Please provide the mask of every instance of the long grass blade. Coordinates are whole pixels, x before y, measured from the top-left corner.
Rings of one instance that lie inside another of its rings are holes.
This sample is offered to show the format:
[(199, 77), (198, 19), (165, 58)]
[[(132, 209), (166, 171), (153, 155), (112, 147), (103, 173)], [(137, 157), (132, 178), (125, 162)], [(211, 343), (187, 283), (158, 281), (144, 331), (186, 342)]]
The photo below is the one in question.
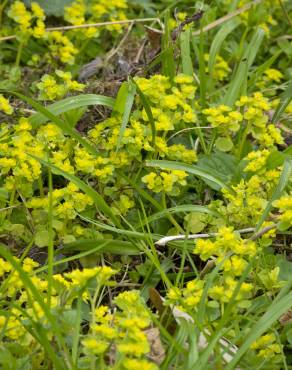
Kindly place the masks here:
[(83, 181), (74, 175), (71, 174), (44, 160), (35, 156), (31, 155), (34, 159), (38, 160), (41, 164), (51, 169), (53, 173), (58, 174), (62, 176), (73, 183), (77, 186), (86, 194), (93, 200), (98, 210), (100, 211), (110, 218), (114, 225), (120, 226), (120, 222), (113, 213), (111, 209), (101, 195)]
[(179, 170), (194, 174), (204, 180), (209, 180), (214, 182), (220, 186), (221, 188), (225, 188), (229, 190), (229, 191), (233, 193), (234, 191), (231, 187), (218, 177), (213, 176), (212, 174), (208, 172), (203, 170), (197, 166), (195, 165), (191, 165), (185, 164), (181, 162), (162, 160), (148, 160), (150, 161), (146, 161), (146, 166), (153, 167), (157, 167), (161, 169), (168, 170), (166, 169), (173, 170)]
[(55, 124), (66, 134), (67, 134), (78, 141), (78, 142), (92, 154), (94, 155), (98, 155), (98, 151), (72, 127), (61, 119), (55, 115), (43, 106), (31, 98), (16, 92), (8, 92), (18, 97), (29, 104), (40, 113), (46, 117)]
[[(104, 95), (87, 94), (78, 95), (73, 97), (69, 97), (62, 100), (54, 103), (46, 107), (48, 111), (57, 116), (63, 113), (76, 109), (83, 107), (101, 105), (105, 106), (112, 109), (114, 106), (114, 99), (110, 97), (102, 96)], [(40, 125), (50, 120), (48, 117), (41, 113), (37, 113), (32, 115), (29, 119), (31, 124), (33, 128), (36, 128)]]

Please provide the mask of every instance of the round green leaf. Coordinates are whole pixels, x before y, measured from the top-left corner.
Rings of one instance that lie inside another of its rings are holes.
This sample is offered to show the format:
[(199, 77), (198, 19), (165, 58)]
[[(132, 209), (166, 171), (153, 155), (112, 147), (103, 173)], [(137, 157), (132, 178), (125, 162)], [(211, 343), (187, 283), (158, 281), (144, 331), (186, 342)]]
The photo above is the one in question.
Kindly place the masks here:
[(227, 152), (231, 150), (233, 148), (233, 144), (232, 140), (228, 137), (218, 137), (215, 143), (217, 149), (223, 152)]

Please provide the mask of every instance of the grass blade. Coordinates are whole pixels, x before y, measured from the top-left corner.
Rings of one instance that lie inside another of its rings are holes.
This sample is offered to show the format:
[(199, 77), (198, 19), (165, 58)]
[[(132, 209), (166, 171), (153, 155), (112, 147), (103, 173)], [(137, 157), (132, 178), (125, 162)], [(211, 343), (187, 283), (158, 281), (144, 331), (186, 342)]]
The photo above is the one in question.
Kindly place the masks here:
[[(92, 106), (99, 105), (103, 105), (113, 109), (114, 103), (114, 99), (112, 98), (101, 95), (89, 94), (83, 94), (76, 96), (67, 98), (60, 101), (54, 103), (46, 107), (48, 111), (55, 115), (59, 115), (68, 111), (79, 108), (94, 105)], [(48, 117), (41, 113), (36, 113), (31, 116), (29, 120), (33, 128), (37, 128), (40, 125), (50, 120)]]
[(16, 92), (7, 92), (14, 95), (18, 97), (29, 104), (40, 113), (45, 116), (57, 126), (66, 134), (67, 134), (76, 140), (93, 155), (97, 155), (98, 153), (96, 149), (85, 139), (73, 128), (61, 119), (37, 102), (31, 98)]
[[(94, 240), (90, 239), (81, 239), (71, 243), (65, 244), (63, 251), (85, 251), (90, 250), (99, 246), (102, 247), (95, 253), (106, 253), (118, 255), (139, 255), (142, 251), (136, 246), (132, 243), (127, 241), (117, 240), (95, 239)], [(106, 241), (106, 246), (105, 244)]]
[(191, 33), (192, 29), (191, 28), (187, 28), (186, 30), (181, 33), (180, 38), (181, 59), (182, 63), (182, 70), (185, 75), (193, 76), (194, 71), (193, 68), (193, 64), (191, 54), (190, 39), (191, 41)]
[(234, 190), (222, 180), (218, 177), (213, 176), (212, 174), (208, 172), (203, 170), (197, 166), (195, 165), (189, 165), (181, 162), (162, 160), (148, 160), (150, 161), (146, 161), (146, 166), (153, 167), (157, 167), (161, 169), (178, 170), (184, 171), (190, 173), (191, 173), (203, 179), (204, 180), (206, 179), (214, 182), (222, 188), (226, 188), (227, 189), (234, 194)]
[(236, 365), (244, 354), (250, 347), (252, 343), (256, 340), (266, 331), (273, 325), (275, 321), (291, 308), (292, 302), (292, 291), (290, 293), (273, 303), (271, 305), (268, 310), (260, 319), (250, 330), (247, 336), (243, 338), (241, 346), (234, 356), (232, 360), (225, 368), (225, 370), (230, 370), (234, 369)]
[(272, 121), (273, 123), (277, 123), (282, 113), (283, 113), (290, 102), (292, 98), (292, 80), (290, 80), (290, 82), (288, 86), (284, 92), (281, 97), (281, 100), (273, 116)]
[(58, 174), (62, 176), (73, 183), (77, 186), (86, 194), (93, 200), (98, 210), (99, 210), (103, 213), (110, 218), (114, 225), (120, 226), (120, 222), (112, 212), (111, 208), (107, 204), (103, 197), (92, 188), (80, 179), (74, 175), (68, 173), (68, 172), (64, 171), (56, 166), (40, 158), (30, 155), (32, 157), (40, 162), (40, 163), (49, 168), (56, 174)]
[(123, 94), (122, 96), (120, 95), (121, 100), (125, 102), (122, 112), (122, 118), (120, 130), (119, 135), (117, 142), (116, 152), (117, 151), (118, 151), (121, 144), (122, 139), (127, 125), (128, 124), (131, 112), (135, 97), (136, 91), (136, 85), (129, 81), (125, 85), (125, 90), (124, 88), (121, 90)]
[(241, 92), (243, 86), (247, 79), (248, 72), (250, 68), (253, 63), (257, 53), (263, 41), (265, 35), (265, 31), (260, 27), (256, 29), (256, 30), (253, 36), (242, 57), (236, 72), (231, 82), (228, 90), (223, 100), (223, 104), (227, 105), (232, 106), (239, 96)]
[(236, 18), (235, 18), (224, 24), (220, 30), (216, 35), (213, 40), (210, 50), (209, 54), (208, 69), (211, 76), (212, 76), (212, 72), (215, 64), (216, 57), (219, 52), (224, 41), (228, 36), (236, 28), (241, 24), (241, 21)]
[(158, 220), (159, 219), (166, 217), (170, 214), (186, 212), (193, 212), (204, 213), (212, 215), (216, 217), (222, 217), (220, 214), (204, 206), (196, 205), (179, 205), (181, 206), (171, 207), (173, 208), (168, 208), (160, 212), (158, 212), (152, 215), (147, 218), (146, 222), (150, 223)]
[(154, 148), (155, 144), (156, 128), (154, 119), (149, 101), (148, 99), (143, 93), (136, 82), (132, 78), (132, 80), (136, 87), (137, 91), (138, 94), (144, 107), (146, 113), (151, 126), (152, 134), (152, 140), (151, 144)]

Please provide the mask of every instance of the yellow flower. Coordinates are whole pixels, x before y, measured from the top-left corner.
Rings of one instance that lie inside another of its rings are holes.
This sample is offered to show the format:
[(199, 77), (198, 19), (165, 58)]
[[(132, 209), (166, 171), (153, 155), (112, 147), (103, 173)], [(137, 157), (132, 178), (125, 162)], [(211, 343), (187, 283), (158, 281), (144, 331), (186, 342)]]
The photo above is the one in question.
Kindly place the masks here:
[(9, 103), (8, 99), (6, 99), (1, 93), (0, 95), (0, 111), (2, 111), (7, 114), (10, 115), (13, 113), (13, 109), (11, 105)]

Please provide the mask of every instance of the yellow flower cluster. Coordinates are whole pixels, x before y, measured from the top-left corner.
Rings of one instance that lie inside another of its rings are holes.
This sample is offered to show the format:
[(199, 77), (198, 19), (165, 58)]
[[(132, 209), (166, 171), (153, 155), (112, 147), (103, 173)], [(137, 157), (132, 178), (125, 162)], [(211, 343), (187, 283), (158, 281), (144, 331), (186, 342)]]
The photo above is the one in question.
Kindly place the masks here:
[[(194, 82), (192, 77), (184, 75), (179, 75), (174, 78), (175, 85), (171, 86), (168, 78), (161, 75), (155, 75), (148, 79), (144, 78), (136, 78), (135, 80), (140, 89), (148, 98), (153, 105), (152, 112), (157, 130), (166, 131), (173, 130), (181, 121), (185, 123), (195, 123), (197, 119), (192, 102), (196, 89)], [(148, 122), (148, 118), (146, 112), (142, 110), (142, 119), (146, 122)]]
[(278, 215), (279, 222), (280, 220), (279, 225), (280, 230), (286, 230), (292, 227), (292, 195), (291, 191), (290, 194), (285, 195), (280, 198), (273, 203), (274, 206), (279, 209), (280, 213), (279, 217)]
[(265, 360), (269, 359), (272, 357), (279, 355), (282, 351), (281, 345), (277, 343), (277, 340), (275, 334), (271, 333), (270, 333), (263, 335), (258, 339), (254, 342), (252, 343), (251, 348), (257, 352), (257, 356), (258, 356)]
[[(230, 252), (240, 256), (251, 257), (255, 255), (257, 251), (255, 242), (247, 239), (243, 239), (237, 234), (233, 232), (233, 228), (229, 227), (223, 227), (219, 229), (218, 234), (215, 241), (211, 241), (210, 239), (198, 239), (195, 246), (194, 253), (199, 255), (202, 260), (205, 261), (213, 256), (217, 256), (220, 263), (224, 257)], [(237, 271), (239, 271), (239, 276), (242, 272), (242, 268), (233, 271), (237, 276)], [(234, 265), (238, 264), (239, 267), (241, 265), (232, 260), (231, 261)], [(233, 270), (228, 268), (228, 272)]]
[(1, 93), (0, 96), (0, 111), (4, 112), (6, 114), (11, 115), (13, 112), (13, 107), (9, 104), (9, 100), (5, 98)]
[(258, 141), (261, 146), (269, 148), (276, 144), (283, 144), (283, 139), (281, 135), (280, 130), (273, 125), (268, 123), (269, 119), (268, 115), (268, 111), (271, 109), (271, 105), (261, 92), (256, 92), (251, 97), (243, 96), (236, 102), (236, 106), (240, 107), (243, 111), (243, 117), (246, 124), (246, 129), (248, 134), (251, 133), (254, 138)]
[(244, 169), (245, 172), (257, 172), (262, 170), (265, 171), (264, 167), (266, 164), (267, 159), (270, 154), (270, 151), (266, 149), (262, 149), (264, 150), (252, 151), (244, 158), (248, 161), (248, 163)]
[[(93, 200), (88, 196), (80, 192), (77, 186), (71, 183), (66, 187), (61, 189), (57, 189), (53, 190), (52, 194), (54, 210), (54, 215), (59, 219), (74, 219), (78, 213), (84, 211), (86, 207), (93, 204)], [(27, 207), (33, 209), (38, 209), (47, 210), (49, 206), (49, 197), (31, 197), (27, 202)]]
[(47, 38), (49, 45), (49, 49), (52, 55), (55, 60), (60, 61), (65, 64), (70, 64), (70, 65), (74, 64), (75, 60), (75, 56), (78, 52), (78, 50), (70, 40), (67, 36), (63, 35), (60, 31), (52, 31), (54, 32), (49, 32)]
[(78, 82), (72, 79), (72, 74), (69, 72), (64, 72), (60, 70), (55, 70), (55, 76), (50, 75), (46, 74), (42, 77), (40, 82), (36, 85), (40, 92), (39, 99), (44, 100), (52, 100), (59, 99), (63, 97), (68, 93), (74, 91), (84, 91), (85, 85)]
[(186, 179), (187, 175), (186, 171), (176, 170), (171, 170), (168, 172), (163, 171), (158, 174), (154, 172), (149, 173), (149, 174), (142, 177), (142, 181), (146, 184), (149, 189), (155, 192), (163, 192), (170, 193), (173, 195), (177, 195), (179, 192), (179, 188), (175, 185), (179, 184), (183, 186), (187, 185)]
[(21, 33), (19, 37), (22, 38), (28, 35), (31, 35), (36, 38), (40, 38), (44, 37), (45, 33), (45, 22), (44, 24), (45, 15), (43, 10), (38, 3), (34, 2), (31, 3), (31, 11), (27, 10), (23, 2), (19, 1), (12, 2), (12, 4), (8, 12), (8, 16), (14, 20), (15, 22), (19, 24), (19, 29)]
[[(216, 55), (215, 62), (214, 66), (212, 71), (209, 71), (207, 67), (206, 70), (206, 72), (210, 74), (215, 80), (222, 81), (226, 79), (231, 72), (231, 70), (227, 63), (220, 55)], [(209, 60), (209, 54), (205, 54), (204, 57), (205, 61), (208, 62)]]
[(94, 357), (104, 359), (107, 353), (114, 344), (117, 353), (116, 359), (123, 355), (123, 360), (124, 368), (129, 370), (138, 368), (156, 370), (157, 366), (146, 359), (147, 354), (150, 352), (150, 346), (148, 342), (147, 337), (144, 331), (151, 323), (150, 316), (142, 300), (138, 291), (133, 290), (124, 292), (119, 294), (114, 301), (119, 310), (112, 314), (108, 306), (100, 306), (95, 309), (94, 316), (90, 328), (89, 334), (83, 339), (82, 343), (84, 352), (89, 358)]
[(269, 102), (259, 91), (250, 96), (241, 96), (239, 100), (235, 103), (239, 110), (234, 110), (230, 107), (225, 105), (221, 105), (205, 109), (201, 112), (206, 116), (207, 120), (216, 131), (220, 137), (227, 137), (231, 142), (231, 149), (232, 147), (231, 137), (238, 132), (241, 127), (243, 128), (246, 136), (250, 134), (259, 143), (262, 148), (271, 148), (276, 144), (283, 144), (283, 139), (280, 130), (273, 124), (269, 123), (269, 118), (268, 113), (271, 108), (271, 104)]
[[(230, 224), (240, 226), (247, 226), (251, 224), (256, 224), (265, 207), (273, 189), (277, 182), (280, 175), (280, 169), (275, 169), (273, 170), (261, 171), (261, 174), (256, 174), (246, 180), (242, 179), (237, 185), (232, 186), (233, 192), (223, 189), (223, 194), (227, 204), (221, 210), (226, 216)], [(253, 164), (247, 166), (250, 171), (254, 169)]]
[(14, 132), (9, 143), (3, 141), (0, 145), (0, 158), (1, 174), (5, 176), (5, 187), (9, 190), (13, 189), (16, 184), (23, 185), (27, 182), (31, 183), (39, 177), (41, 173), (41, 167), (38, 161), (28, 155), (31, 154), (38, 157), (44, 157), (44, 147), (40, 142), (36, 141), (30, 131), (31, 130), (31, 126), (27, 118), (20, 118), (19, 123), (14, 126)]
[(219, 134), (223, 135), (228, 136), (228, 134), (232, 134), (237, 132), (240, 127), (240, 123), (242, 122), (243, 118), (242, 114), (236, 110), (232, 110), (232, 108), (228, 106), (224, 105), (220, 105), (218, 106), (205, 109), (201, 112), (207, 117), (207, 121), (210, 122), (211, 126), (217, 129)]
[(167, 300), (167, 304), (174, 304), (179, 305), (179, 308), (183, 310), (188, 309), (194, 309), (199, 303), (201, 299), (203, 292), (205, 281), (200, 279), (196, 279), (187, 282), (186, 286), (182, 289), (178, 289), (177, 287), (173, 287), (169, 289), (166, 296)]
[[(77, 0), (69, 6), (65, 7), (64, 15), (64, 19), (68, 22), (74, 25), (79, 25), (87, 23), (90, 24), (99, 22), (104, 21), (118, 21), (126, 19), (126, 16), (124, 12), (127, 7), (127, 2), (124, 0), (120, 0), (116, 1), (112, 0), (101, 0), (97, 3), (93, 2), (88, 3), (83, 0)], [(74, 35), (82, 34), (88, 38), (95, 37), (99, 35), (99, 31), (95, 27), (91, 27), (84, 29), (80, 29), (74, 30)], [(114, 24), (106, 26), (107, 29), (111, 31), (119, 31), (122, 29), (122, 25), (118, 24)], [(86, 17), (89, 13), (91, 17)]]
[[(220, 273), (212, 285), (208, 290), (207, 294), (208, 300), (206, 305), (217, 309), (220, 305), (228, 303), (233, 295), (240, 277), (247, 266), (250, 257), (255, 256), (257, 252), (256, 242), (241, 238), (240, 235), (236, 234), (231, 227), (223, 227), (219, 229), (218, 235), (214, 241), (207, 239), (198, 239), (195, 246), (194, 253), (199, 255), (203, 261), (216, 257), (215, 264), (220, 264)], [(166, 304), (174, 305), (183, 311), (194, 312), (201, 300), (205, 284), (205, 280), (197, 279), (189, 281), (183, 289), (173, 287), (168, 290)], [(249, 299), (252, 295), (254, 289), (253, 284), (245, 282), (241, 284), (238, 294), (235, 298), (239, 309), (248, 307), (250, 303)]]

